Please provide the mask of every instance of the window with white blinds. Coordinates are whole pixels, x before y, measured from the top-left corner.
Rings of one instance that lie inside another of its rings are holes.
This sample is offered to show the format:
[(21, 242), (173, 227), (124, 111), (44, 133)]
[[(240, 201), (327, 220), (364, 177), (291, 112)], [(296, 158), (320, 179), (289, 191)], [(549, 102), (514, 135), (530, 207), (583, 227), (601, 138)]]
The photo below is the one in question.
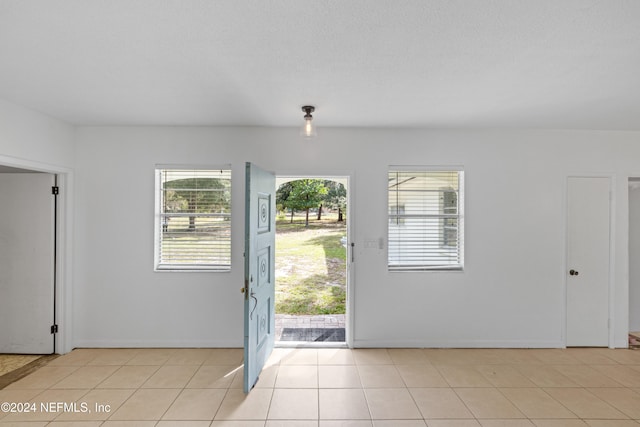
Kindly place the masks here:
[(463, 170), (406, 170), (399, 168), (390, 168), (388, 176), (388, 266), (390, 271), (403, 271), (448, 269), (459, 270), (463, 268)]
[(156, 231), (155, 264), (156, 270), (206, 270), (229, 271), (231, 266), (231, 171), (228, 167), (220, 169), (156, 169)]

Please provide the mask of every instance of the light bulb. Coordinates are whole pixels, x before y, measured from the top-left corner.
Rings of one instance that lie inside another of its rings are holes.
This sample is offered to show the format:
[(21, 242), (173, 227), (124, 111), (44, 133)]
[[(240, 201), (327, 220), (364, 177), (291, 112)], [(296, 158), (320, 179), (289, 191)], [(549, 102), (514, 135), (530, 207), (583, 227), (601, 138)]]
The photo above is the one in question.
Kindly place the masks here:
[(310, 117), (309, 119), (305, 119), (304, 130), (304, 136), (307, 137), (312, 137), (314, 134), (314, 129), (312, 124), (312, 120)]
[(304, 138), (309, 139), (317, 136), (316, 129), (312, 122), (313, 118), (314, 117), (310, 114), (316, 110), (313, 106), (306, 106), (302, 107), (302, 111), (306, 113), (304, 116), (305, 121), (301, 130), (301, 134)]

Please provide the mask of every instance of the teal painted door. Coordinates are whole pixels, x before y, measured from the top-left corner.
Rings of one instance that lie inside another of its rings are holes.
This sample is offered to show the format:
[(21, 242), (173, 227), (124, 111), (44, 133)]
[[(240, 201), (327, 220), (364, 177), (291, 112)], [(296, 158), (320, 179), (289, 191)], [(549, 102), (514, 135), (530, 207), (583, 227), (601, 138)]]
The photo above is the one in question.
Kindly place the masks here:
[(246, 168), (245, 231), (245, 255), (244, 308), (244, 378), (243, 387), (245, 394), (250, 391), (258, 380), (259, 375), (274, 346), (275, 336), (275, 309), (274, 304), (275, 288), (275, 177), (273, 173), (264, 171), (248, 162)]

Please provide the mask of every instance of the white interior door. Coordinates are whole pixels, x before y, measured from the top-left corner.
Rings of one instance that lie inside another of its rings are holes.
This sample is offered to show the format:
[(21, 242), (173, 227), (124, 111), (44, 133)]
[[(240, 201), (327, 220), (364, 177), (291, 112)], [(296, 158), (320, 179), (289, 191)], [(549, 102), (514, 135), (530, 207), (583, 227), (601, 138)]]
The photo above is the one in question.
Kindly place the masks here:
[(266, 360), (272, 352), (275, 340), (275, 174), (263, 170), (250, 163), (246, 163), (245, 237), (245, 278), (243, 290), (245, 296), (244, 307), (244, 392), (248, 393), (256, 383)]
[(0, 175), (0, 353), (48, 354), (53, 352), (53, 337), (50, 332), (53, 321), (54, 297), (53, 283), (54, 267), (54, 198), (52, 191), (55, 176), (42, 173), (12, 173)]
[(568, 182), (568, 232), (567, 299), (566, 346), (609, 346), (609, 279), (610, 257), (610, 179), (606, 177), (569, 177)]
[(629, 332), (640, 332), (640, 178), (630, 178), (629, 181), (629, 277)]

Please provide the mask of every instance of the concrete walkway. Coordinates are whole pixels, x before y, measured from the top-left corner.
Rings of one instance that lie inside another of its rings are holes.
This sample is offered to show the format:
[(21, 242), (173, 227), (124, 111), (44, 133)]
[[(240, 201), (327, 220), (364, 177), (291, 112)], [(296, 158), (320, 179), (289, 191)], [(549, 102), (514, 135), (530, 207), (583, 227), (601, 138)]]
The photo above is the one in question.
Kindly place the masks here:
[(282, 334), (282, 330), (285, 328), (345, 328), (345, 314), (321, 315), (294, 315), (276, 314), (275, 317), (276, 341), (280, 341)]

